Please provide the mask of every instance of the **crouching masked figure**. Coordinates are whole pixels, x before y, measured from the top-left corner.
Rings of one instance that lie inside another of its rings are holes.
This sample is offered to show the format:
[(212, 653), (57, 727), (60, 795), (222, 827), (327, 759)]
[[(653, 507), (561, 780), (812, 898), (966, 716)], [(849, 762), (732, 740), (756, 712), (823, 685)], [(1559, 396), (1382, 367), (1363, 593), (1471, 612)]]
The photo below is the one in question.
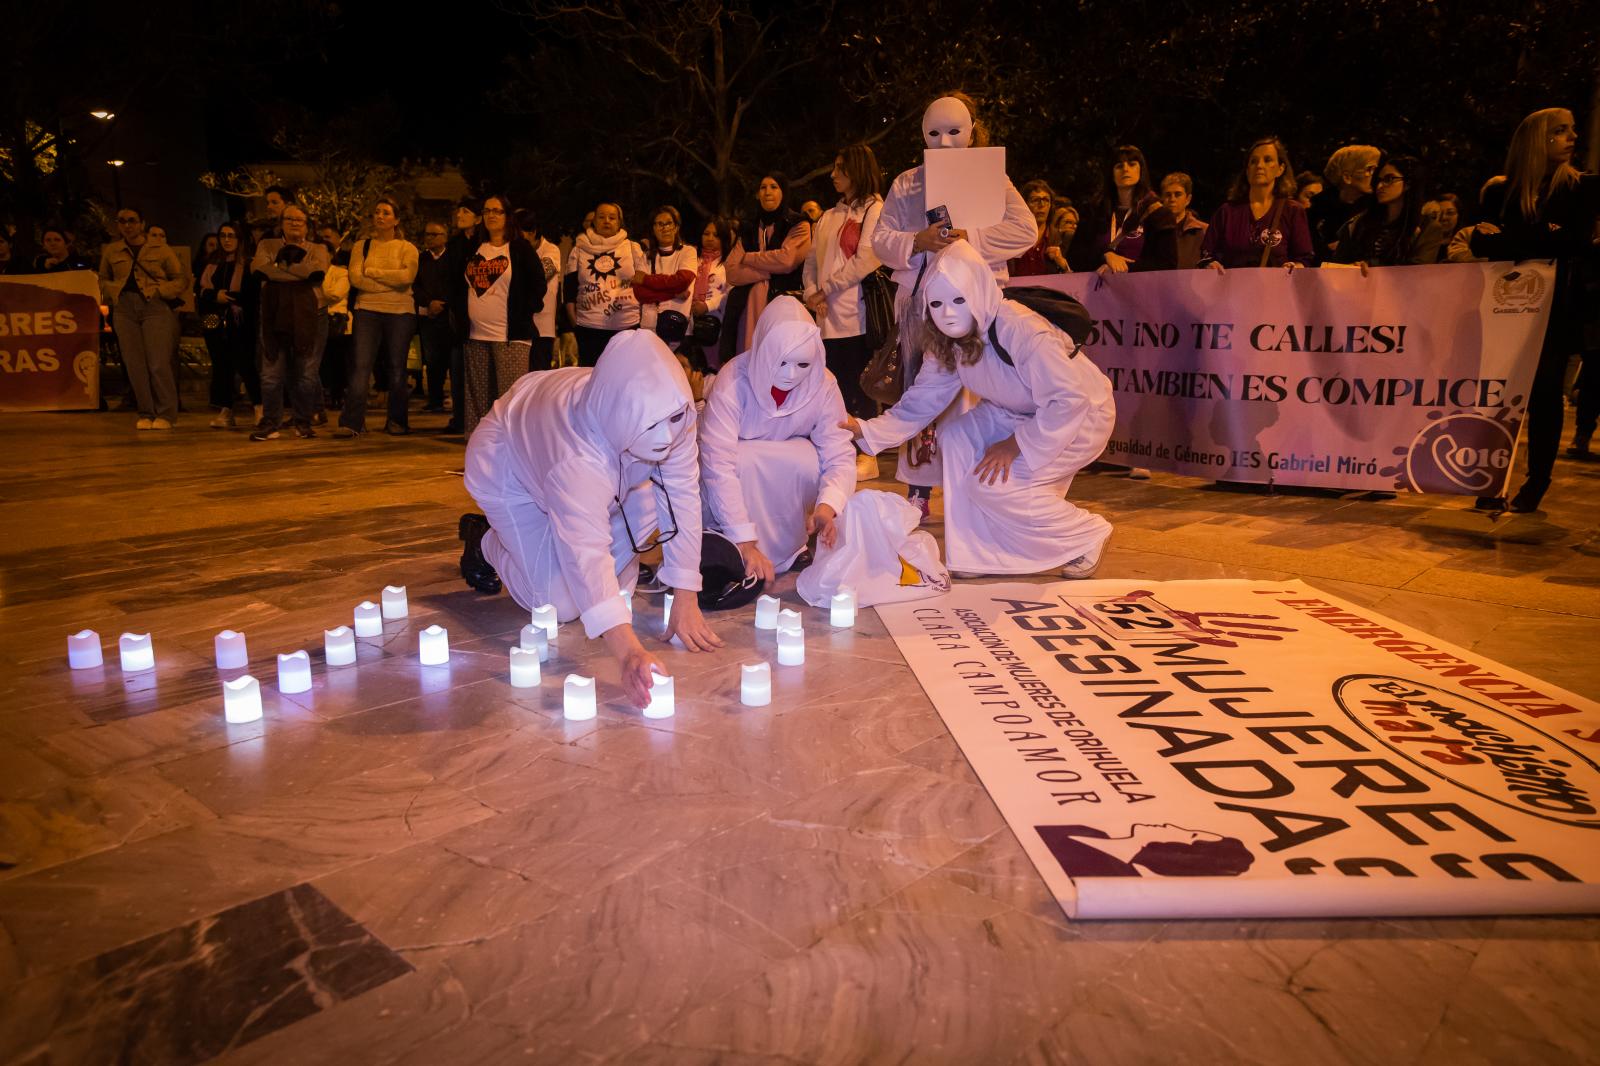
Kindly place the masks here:
[(699, 445), (708, 526), (737, 544), (748, 577), (769, 582), (791, 567), (814, 532), (823, 544), (835, 543), (835, 519), (855, 488), (855, 449), (843, 424), (846, 414), (838, 382), (824, 366), (825, 351), (816, 322), (797, 300), (786, 295), (769, 302), (756, 325), (751, 349), (730, 361), (717, 376), (699, 423)]
[(946, 563), (960, 575), (1036, 573), (1059, 569), (1067, 578), (1093, 575), (1112, 527), (1104, 518), (1082, 510), (1063, 499), (1075, 474), (1103, 451), (1115, 420), (1111, 383), (1066, 334), (1029, 309), (1005, 299), (989, 265), (964, 241), (942, 249), (929, 269), (915, 310), (923, 361), (914, 383), (892, 408), (870, 421), (846, 420), (870, 455), (908, 440), (939, 415), (964, 386), (982, 401), (950, 422), (943, 434)]
[[(502, 582), (522, 608), (553, 604), (561, 621), (581, 620), (588, 637), (603, 637), (621, 667), (623, 686), (636, 706), (648, 703), (651, 670), (669, 672), (639, 642), (620, 591), (631, 595), (639, 573), (639, 555), (654, 542), (662, 545), (664, 560), (657, 577), (670, 588), (695, 592), (700, 589), (701, 516), (694, 408), (686, 376), (666, 345), (651, 332), (625, 330), (608, 343), (594, 368), (568, 368), (523, 376), (492, 408), (472, 435), (466, 455), (465, 486), (485, 513), (461, 519), (463, 578), (480, 591), (497, 592)], [(677, 595), (665, 639), (675, 636), (692, 652), (721, 646), (705, 621), (695, 595)]]

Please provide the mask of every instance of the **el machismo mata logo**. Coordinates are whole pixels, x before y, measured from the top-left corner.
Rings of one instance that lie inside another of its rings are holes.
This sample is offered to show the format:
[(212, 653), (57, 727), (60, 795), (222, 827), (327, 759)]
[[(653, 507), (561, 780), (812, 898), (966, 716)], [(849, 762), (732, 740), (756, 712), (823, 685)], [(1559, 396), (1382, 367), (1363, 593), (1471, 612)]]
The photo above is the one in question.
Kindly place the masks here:
[(1497, 279), (1492, 290), (1495, 314), (1536, 313), (1542, 309), (1546, 292), (1546, 281), (1540, 274), (1530, 271), (1511, 270)]

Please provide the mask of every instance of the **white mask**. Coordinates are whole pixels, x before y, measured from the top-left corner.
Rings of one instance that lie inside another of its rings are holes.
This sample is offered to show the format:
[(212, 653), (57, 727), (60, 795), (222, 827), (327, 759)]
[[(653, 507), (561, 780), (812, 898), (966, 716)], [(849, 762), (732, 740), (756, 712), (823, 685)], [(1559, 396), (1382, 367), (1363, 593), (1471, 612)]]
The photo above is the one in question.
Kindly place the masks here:
[(966, 297), (944, 276), (936, 276), (927, 288), (927, 300), (928, 312), (935, 326), (948, 337), (959, 337), (967, 335), (972, 331), (975, 323), (974, 312)]
[(803, 378), (811, 365), (806, 361), (804, 367), (800, 365), (802, 361), (787, 357), (780, 361), (774, 373), (773, 384), (778, 390), (785, 392), (791, 391)]
[(661, 462), (667, 455), (670, 450), (676, 430), (681, 423), (681, 412), (676, 412), (644, 430), (631, 442), (627, 450), (630, 455), (645, 462)]
[(965, 104), (952, 97), (941, 97), (930, 104), (923, 116), (922, 126), (926, 147), (931, 148), (967, 148), (971, 145), (973, 119)]

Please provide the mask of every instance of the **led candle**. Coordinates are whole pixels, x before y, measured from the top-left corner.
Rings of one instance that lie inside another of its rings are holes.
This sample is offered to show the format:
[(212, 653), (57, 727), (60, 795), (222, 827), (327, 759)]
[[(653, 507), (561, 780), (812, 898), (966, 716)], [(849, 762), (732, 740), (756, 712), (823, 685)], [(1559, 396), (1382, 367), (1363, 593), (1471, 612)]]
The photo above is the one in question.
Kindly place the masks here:
[(856, 593), (852, 588), (842, 587), (839, 592), (832, 596), (830, 604), (830, 622), (832, 626), (846, 628), (853, 627), (856, 615)]
[(218, 669), (234, 669), (248, 667), (248, 652), (244, 633), (226, 629), (216, 634), (214, 641), (215, 662)]
[(748, 706), (765, 706), (771, 703), (771, 667), (767, 661), (741, 665), (741, 703)]
[(124, 632), (119, 639), (119, 648), (122, 671), (129, 673), (140, 672), (153, 669), (155, 665), (151, 635)]
[(381, 614), (383, 619), (396, 619), (408, 617), (408, 610), (407, 591), (405, 586), (387, 586), (382, 590), (381, 601)]
[(544, 628), (531, 623), (521, 629), (520, 645), (521, 649), (537, 653), (537, 657), (540, 662), (548, 661), (550, 652), (549, 638)]
[(805, 660), (804, 631), (798, 627), (780, 628), (777, 633), (777, 658), (780, 665), (802, 665)]
[[(509, 660), (510, 682), (514, 688), (530, 688), (537, 687), (541, 684), (540, 655), (537, 649), (530, 649), (514, 647), (509, 650)], [(543, 630), (538, 630), (542, 637)]]
[(74, 670), (91, 668), (103, 665), (103, 654), (98, 633), (91, 629), (86, 629), (68, 636), (68, 649), (69, 667)]
[(349, 665), (356, 663), (356, 648), (354, 635), (349, 626), (340, 626), (334, 629), (325, 631), (325, 657), (327, 665)]
[(564, 718), (570, 721), (582, 721), (594, 719), (597, 713), (595, 683), (593, 678), (570, 673), (564, 681)]
[(533, 608), (531, 618), (531, 623), (544, 629), (549, 640), (553, 642), (557, 639), (558, 622), (556, 609), (551, 603)]
[(383, 625), (381, 611), (379, 606), (368, 601), (364, 601), (354, 609), (354, 630), (357, 637), (381, 636), (383, 632)]
[(756, 602), (755, 628), (766, 630), (772, 630), (777, 628), (780, 604), (779, 598), (762, 594)]
[(657, 674), (652, 671), (652, 684), (649, 704), (643, 709), (644, 718), (657, 719), (672, 717), (675, 711), (675, 683), (673, 677)]
[(281, 654), (277, 655), (278, 667), (278, 686), (280, 693), (293, 694), (309, 691), (312, 687), (312, 676), (310, 659), (307, 651), (299, 650), (290, 654)]
[(788, 628), (798, 629), (802, 627), (802, 617), (798, 611), (791, 609), (784, 609), (779, 612), (776, 625), (778, 631)]
[(225, 721), (230, 724), (244, 724), (256, 721), (262, 717), (262, 704), (259, 684), (255, 678), (247, 674), (223, 683)]
[(448, 631), (434, 623), (419, 633), (419, 658), (422, 665), (434, 666), (448, 664), (450, 656), (448, 637)]

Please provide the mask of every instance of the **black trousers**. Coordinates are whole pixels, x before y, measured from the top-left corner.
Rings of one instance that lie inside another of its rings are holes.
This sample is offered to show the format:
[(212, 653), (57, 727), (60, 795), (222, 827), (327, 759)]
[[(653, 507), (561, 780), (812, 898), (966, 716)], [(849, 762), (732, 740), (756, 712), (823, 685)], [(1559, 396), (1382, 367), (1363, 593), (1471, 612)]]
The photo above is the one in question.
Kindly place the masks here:
[(870, 360), (872, 352), (866, 335), (851, 337), (824, 339), (827, 369), (837, 378), (847, 412), (860, 420), (877, 416), (877, 406), (860, 388), (860, 376)]
[(579, 366), (593, 367), (609, 341), (618, 331), (576, 326), (574, 332), (578, 349)]
[(535, 337), (532, 341), (529, 358), (529, 368), (530, 372), (547, 370), (552, 368), (555, 337)]

